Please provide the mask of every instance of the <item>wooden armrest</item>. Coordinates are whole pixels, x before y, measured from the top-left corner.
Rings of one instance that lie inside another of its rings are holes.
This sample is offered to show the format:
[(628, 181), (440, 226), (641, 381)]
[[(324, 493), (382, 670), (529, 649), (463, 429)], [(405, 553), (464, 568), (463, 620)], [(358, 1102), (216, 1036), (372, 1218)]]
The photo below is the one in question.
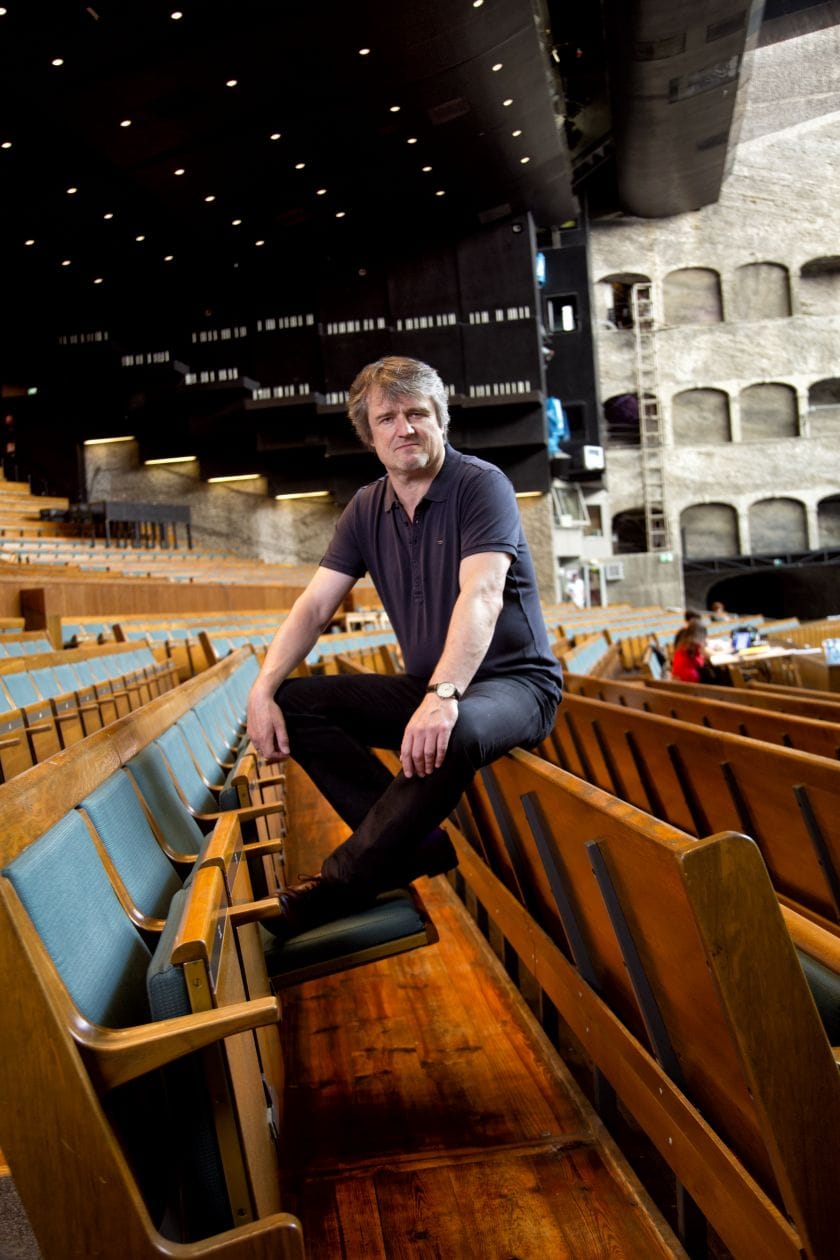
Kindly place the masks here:
[(283, 811), (285, 807), (283, 802), (273, 802), (265, 804), (238, 808), (232, 810), (209, 813), (197, 814), (196, 817), (206, 822), (216, 822), (228, 815), (236, 817), (240, 823), (247, 823), (263, 817)]
[(18, 746), (20, 742), (19, 738), (13, 737), (4, 737), (0, 739), (0, 749)]
[(279, 900), (275, 897), (269, 897), (246, 903), (238, 903), (227, 910), (227, 917), (232, 926), (236, 927), (246, 924), (276, 917), (279, 913)]
[(269, 856), (275, 853), (282, 853), (284, 849), (284, 841), (280, 839), (269, 839), (271, 840), (253, 842), (242, 845), (242, 854), (246, 857), (252, 857)]
[(125, 1029), (105, 1029), (86, 1023), (73, 1029), (75, 1038), (83, 1047), (102, 1089), (110, 1089), (146, 1074), (194, 1051), (241, 1032), (280, 1022), (280, 1005), (274, 997), (263, 997), (204, 1012), (196, 1013)]

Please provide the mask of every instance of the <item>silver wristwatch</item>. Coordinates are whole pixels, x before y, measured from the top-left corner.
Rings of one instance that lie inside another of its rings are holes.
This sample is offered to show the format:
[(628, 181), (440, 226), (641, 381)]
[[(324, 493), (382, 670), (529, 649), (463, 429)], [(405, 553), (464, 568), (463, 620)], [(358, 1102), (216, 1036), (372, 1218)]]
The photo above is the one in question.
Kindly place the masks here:
[(446, 699), (454, 699), (458, 702), (461, 698), (461, 693), (453, 683), (449, 682), (440, 682), (438, 683), (429, 685), (426, 689), (426, 694), (435, 693), (439, 698)]

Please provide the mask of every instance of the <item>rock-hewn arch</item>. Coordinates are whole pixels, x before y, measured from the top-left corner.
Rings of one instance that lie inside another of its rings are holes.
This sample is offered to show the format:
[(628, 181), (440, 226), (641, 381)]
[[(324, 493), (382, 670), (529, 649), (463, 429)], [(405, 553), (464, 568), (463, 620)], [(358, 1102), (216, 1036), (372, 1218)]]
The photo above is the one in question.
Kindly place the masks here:
[(672, 428), (674, 445), (695, 446), (707, 444), (721, 444), (729, 441), (731, 437), (728, 394), (718, 389), (693, 389), (680, 392), (672, 397)]
[(597, 319), (609, 328), (630, 329), (633, 325), (631, 293), (635, 284), (650, 284), (650, 277), (640, 273), (620, 272), (601, 277), (596, 283)]
[(798, 432), (798, 424), (796, 392), (791, 386), (781, 383), (763, 383), (746, 387), (740, 394), (741, 431), (742, 441), (770, 441), (782, 438), (796, 436)]
[(646, 523), (644, 507), (640, 506), (615, 514), (612, 519), (612, 535), (613, 549), (616, 554), (638, 553), (647, 551)]
[(672, 325), (720, 323), (723, 318), (720, 278), (717, 271), (705, 268), (684, 268), (668, 273), (663, 283), (664, 323)]
[(840, 434), (840, 378), (827, 378), (813, 384), (808, 391), (808, 413), (810, 432), (812, 437), (833, 436)]
[(758, 262), (744, 265), (736, 269), (733, 279), (733, 318), (744, 321), (783, 318), (791, 316), (790, 286), (788, 269), (784, 265), (770, 262)]
[(840, 494), (825, 497), (818, 505), (818, 515), (819, 547), (828, 548), (840, 547)]
[(691, 559), (699, 559), (724, 556), (737, 556), (739, 551), (737, 513), (732, 506), (724, 503), (706, 503), (688, 506), (680, 514), (680, 528), (684, 556)]
[(751, 548), (753, 555), (777, 552), (784, 553), (807, 550), (807, 527), (805, 507), (801, 501), (790, 498), (770, 498), (756, 501), (751, 507), (749, 513)]
[(639, 410), (638, 397), (634, 392), (611, 396), (603, 404), (606, 443), (611, 446), (640, 446)]
[(799, 300), (799, 311), (805, 315), (828, 315), (840, 313), (840, 255), (831, 255), (810, 260), (800, 269)]

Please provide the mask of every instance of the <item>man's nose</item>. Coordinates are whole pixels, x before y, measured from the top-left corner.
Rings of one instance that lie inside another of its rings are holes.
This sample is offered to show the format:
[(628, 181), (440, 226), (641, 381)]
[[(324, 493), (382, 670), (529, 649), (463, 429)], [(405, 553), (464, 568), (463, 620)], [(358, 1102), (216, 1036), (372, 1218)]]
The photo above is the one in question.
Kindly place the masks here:
[(399, 431), (401, 434), (406, 433), (413, 433), (415, 428), (408, 416), (402, 413), (401, 412), (398, 418), (399, 422)]

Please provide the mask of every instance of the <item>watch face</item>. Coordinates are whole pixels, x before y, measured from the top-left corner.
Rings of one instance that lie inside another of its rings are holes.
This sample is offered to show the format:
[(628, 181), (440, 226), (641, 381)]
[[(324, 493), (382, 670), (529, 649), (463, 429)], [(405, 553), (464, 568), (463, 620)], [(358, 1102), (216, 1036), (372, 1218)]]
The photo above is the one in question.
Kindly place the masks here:
[(457, 689), (453, 683), (443, 683), (437, 684), (436, 689), (437, 695), (441, 698), (451, 698), (455, 697)]

